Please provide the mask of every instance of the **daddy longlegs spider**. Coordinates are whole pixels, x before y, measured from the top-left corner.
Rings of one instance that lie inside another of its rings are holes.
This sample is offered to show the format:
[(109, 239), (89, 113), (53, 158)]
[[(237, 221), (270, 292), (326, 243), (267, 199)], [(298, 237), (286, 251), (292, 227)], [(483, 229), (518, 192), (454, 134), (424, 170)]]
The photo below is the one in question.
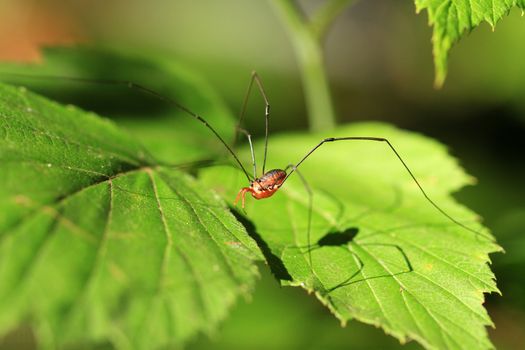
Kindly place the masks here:
[[(308, 195), (308, 204), (309, 208), (307, 230), (307, 240), (310, 269), (313, 271), (311, 252), (310, 236), (312, 215), (312, 203), (313, 192), (305, 178), (298, 169), (313, 153), (326, 143), (345, 141), (366, 141), (379, 142), (386, 144), (388, 148), (399, 161), (428, 203), (451, 222), (476, 235), (480, 235), (491, 241), (491, 238), (465, 225), (447, 213), (431, 199), (399, 153), (393, 145), (387, 138), (366, 136), (331, 137), (325, 138), (307, 152), (297, 163), (288, 165), (282, 169), (273, 169), (266, 172), (266, 167), (269, 133), (270, 105), (261, 79), (255, 71), (251, 74), (250, 82), (247, 89), (231, 147), (208, 121), (173, 99), (143, 85), (130, 81), (106, 79), (98, 79), (44, 75), (29, 75), (14, 73), (0, 73), (3, 76), (26, 79), (60, 80), (91, 84), (97, 84), (121, 86), (140, 91), (177, 108), (202, 124), (218, 139), (237, 164), (249, 183), (249, 186), (240, 189), (233, 203), (235, 207), (240, 199), (241, 209), (245, 209), (245, 195), (249, 192), (255, 200), (269, 198), (281, 188), (292, 174), (297, 173)], [(261, 175), (257, 176), (257, 166), (251, 134), (241, 126), (247, 107), (254, 83), (264, 101), (265, 107), (265, 133), (263, 163)], [(239, 133), (245, 134), (249, 144), (253, 170), (253, 175), (249, 174), (234, 150), (235, 145), (238, 140)]]

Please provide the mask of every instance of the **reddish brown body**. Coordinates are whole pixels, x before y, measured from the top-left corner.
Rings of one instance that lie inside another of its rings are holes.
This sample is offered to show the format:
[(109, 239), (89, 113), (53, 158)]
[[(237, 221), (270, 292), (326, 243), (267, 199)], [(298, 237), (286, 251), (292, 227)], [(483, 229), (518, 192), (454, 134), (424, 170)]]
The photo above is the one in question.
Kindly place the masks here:
[(260, 178), (256, 179), (250, 183), (250, 187), (245, 187), (241, 189), (238, 193), (234, 202), (234, 205), (236, 205), (239, 199), (242, 199), (242, 208), (244, 208), (245, 202), (245, 196), (246, 192), (251, 192), (252, 196), (256, 199), (260, 199), (267, 198), (273, 195), (281, 186), (286, 178), (287, 174), (284, 170), (274, 169), (267, 172), (262, 176)]

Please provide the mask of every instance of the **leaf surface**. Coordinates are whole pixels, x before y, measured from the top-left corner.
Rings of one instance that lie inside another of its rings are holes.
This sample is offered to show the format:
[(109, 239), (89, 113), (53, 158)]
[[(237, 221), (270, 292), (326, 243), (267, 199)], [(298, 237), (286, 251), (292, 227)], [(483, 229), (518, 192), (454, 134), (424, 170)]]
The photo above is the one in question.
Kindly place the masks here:
[[(269, 168), (281, 168), (298, 161), (324, 137), (371, 136), (388, 138), (407, 163), (431, 198), (443, 209), (461, 222), (481, 232), (474, 234), (451, 222), (427, 202), (400, 162), (385, 143), (364, 141), (344, 141), (325, 144), (300, 166), (299, 170), (313, 189), (313, 210), (310, 237), (308, 241), (309, 196), (297, 174), (292, 175), (282, 188), (270, 199), (257, 201), (247, 197), (246, 215), (254, 224), (253, 230), (268, 246), (265, 253), (274, 273), (284, 284), (298, 285), (314, 293), (343, 323), (352, 318), (380, 327), (403, 342), (413, 339), (428, 348), (472, 349), (492, 348), (485, 326), (493, 324), (482, 306), (485, 293), (498, 291), (489, 267), (489, 253), (501, 250), (477, 221), (476, 215), (453, 200), (449, 194), (471, 181), (440, 144), (427, 138), (378, 123), (364, 123), (339, 128), (330, 135), (282, 135), (271, 138), (269, 144)], [(247, 185), (239, 172), (223, 169), (223, 179), (218, 169), (205, 169), (201, 178), (206, 182), (221, 183), (220, 189), (231, 201), (240, 187)]]
[(188, 175), (176, 169), (160, 166), (134, 138), (121, 131), (111, 122), (72, 107), (66, 108), (29, 93), (23, 88), (17, 89), (1, 85), (0, 90), (0, 294), (0, 332), (4, 333), (24, 320), (33, 320), (40, 339), (48, 346), (87, 342), (110, 342), (118, 348), (153, 348), (182, 343), (198, 332), (211, 333), (239, 295), (247, 295), (252, 288), (257, 271), (253, 261), (259, 257), (258, 248), (216, 195), (203, 189)]
[(447, 55), (452, 46), (466, 33), (472, 30), (483, 22), (486, 22), (494, 28), (497, 22), (513, 8), (518, 7), (525, 11), (525, 0), (415, 0), (416, 8), (417, 12), (424, 10), (428, 10), (429, 23), (433, 28), (432, 40), (436, 74), (436, 85), (441, 86), (445, 80), (447, 69)]

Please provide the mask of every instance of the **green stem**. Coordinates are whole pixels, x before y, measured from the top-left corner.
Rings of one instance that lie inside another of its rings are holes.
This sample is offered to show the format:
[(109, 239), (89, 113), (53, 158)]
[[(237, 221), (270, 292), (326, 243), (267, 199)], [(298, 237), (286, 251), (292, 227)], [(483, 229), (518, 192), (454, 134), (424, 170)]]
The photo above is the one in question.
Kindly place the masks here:
[(327, 2), (313, 15), (311, 19), (310, 24), (311, 29), (318, 40), (321, 41), (324, 37), (328, 29), (334, 21), (354, 0), (334, 0)]
[(287, 29), (296, 54), (303, 84), (308, 114), (310, 129), (314, 131), (324, 130), (333, 128), (336, 124), (336, 120), (330, 93), (328, 81), (324, 67), (323, 52), (320, 42), (317, 38), (316, 34), (299, 14), (297, 9), (291, 1), (285, 0), (273, 0), (274, 7), (281, 18)]

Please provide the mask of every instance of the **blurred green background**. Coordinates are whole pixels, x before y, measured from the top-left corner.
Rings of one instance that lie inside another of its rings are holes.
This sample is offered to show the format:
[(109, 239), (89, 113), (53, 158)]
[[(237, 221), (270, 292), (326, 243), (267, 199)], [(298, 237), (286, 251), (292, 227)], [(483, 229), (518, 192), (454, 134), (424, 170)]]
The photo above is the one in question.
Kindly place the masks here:
[[(523, 230), (525, 218), (525, 22), (519, 10), (513, 11), (497, 25), (495, 33), (486, 23), (464, 37), (451, 53), (447, 81), (441, 90), (434, 89), (430, 34), (426, 12), (416, 15), (413, 1), (357, 1), (335, 21), (325, 43), (325, 61), (338, 122), (345, 123), (361, 120), (380, 120), (436, 138), (449, 146), (451, 152), (478, 181), (477, 185), (464, 189), (455, 195), (457, 199), (479, 213), (507, 253), (493, 256), (493, 267), (503, 296), (488, 295), (486, 306), (497, 328), (489, 330), (493, 342), (501, 349), (525, 348), (525, 238)], [(0, 59), (15, 61), (37, 61), (40, 46), (81, 42), (145, 52), (182, 61), (206, 78), (235, 113), (239, 111), (251, 71), (256, 70), (263, 79), (272, 107), (272, 132), (306, 129), (308, 124), (298, 68), (285, 30), (268, 2), (234, 0), (168, 1), (115, 0), (111, 1), (0, 0)], [(326, 309), (299, 289), (279, 288), (276, 281), (265, 272), (251, 303), (241, 301), (213, 339), (197, 339), (189, 348), (273, 348), (278, 349), (313, 348), (399, 348), (397, 341), (382, 335), (382, 331), (354, 322), (342, 329)], [(22, 328), (0, 341), (0, 349), (30, 348), (35, 344), (28, 329)], [(264, 126), (262, 105), (251, 106), (245, 127), (260, 136)], [(304, 1), (300, 5), (307, 14), (320, 5), (323, 1)], [(416, 343), (405, 348), (418, 348)]]

